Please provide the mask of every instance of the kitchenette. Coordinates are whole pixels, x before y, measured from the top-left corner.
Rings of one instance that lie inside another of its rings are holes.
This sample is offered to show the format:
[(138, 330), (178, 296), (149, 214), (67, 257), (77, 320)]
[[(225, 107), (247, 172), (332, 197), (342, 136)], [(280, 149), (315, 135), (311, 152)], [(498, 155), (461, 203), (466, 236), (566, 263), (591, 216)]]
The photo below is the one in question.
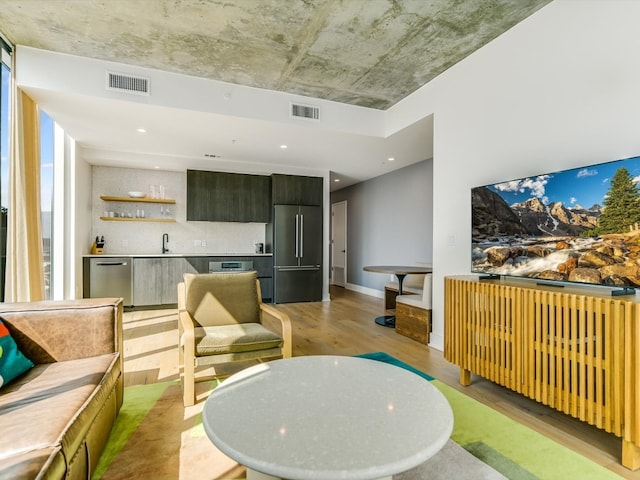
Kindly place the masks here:
[(185, 273), (206, 273), (256, 270), (260, 281), (263, 301), (270, 303), (273, 298), (273, 263), (271, 254), (252, 255), (242, 254), (226, 254), (222, 255), (208, 254), (169, 254), (103, 255), (85, 255), (83, 266), (84, 290), (86, 297), (95, 298), (115, 296), (122, 297), (125, 306), (145, 307), (159, 305), (177, 304), (177, 284), (181, 282)]
[(174, 305), (177, 301), (177, 285), (186, 273), (257, 270), (264, 302), (280, 303), (323, 300), (323, 178), (275, 174), (266, 176), (190, 170), (186, 172), (176, 172), (93, 166), (92, 171), (92, 238), (96, 239), (91, 252), (83, 257), (83, 297), (122, 297), (127, 307), (146, 307), (160, 305)]

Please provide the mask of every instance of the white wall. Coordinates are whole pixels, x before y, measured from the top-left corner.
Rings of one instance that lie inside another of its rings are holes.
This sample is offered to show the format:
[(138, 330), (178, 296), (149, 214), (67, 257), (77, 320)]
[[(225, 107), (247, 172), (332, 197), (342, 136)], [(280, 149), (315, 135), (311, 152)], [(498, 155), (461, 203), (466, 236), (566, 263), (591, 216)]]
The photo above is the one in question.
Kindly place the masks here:
[[(105, 99), (115, 102), (122, 101), (201, 112), (218, 114), (288, 124), (293, 127), (299, 125), (282, 106), (292, 102), (308, 103), (310, 98), (283, 92), (250, 87), (158, 70), (59, 53), (19, 45), (16, 49), (16, 81), (19, 86), (36, 98), (48, 91), (56, 92), (63, 97), (67, 92)], [(322, 108), (323, 123), (307, 123), (306, 128), (321, 129), (331, 128), (336, 131), (378, 136), (384, 133), (384, 111), (313, 98), (313, 104)], [(150, 77), (153, 96), (133, 96), (105, 89), (105, 71)], [(232, 96), (233, 102), (219, 101), (226, 96)]]
[(75, 186), (67, 194), (65, 201), (70, 205), (67, 224), (68, 232), (68, 238), (73, 239), (68, 247), (69, 255), (73, 255), (73, 262), (70, 268), (73, 272), (70, 276), (73, 291), (68, 293), (68, 298), (83, 298), (83, 290), (82, 255), (90, 252), (92, 233), (91, 227), (92, 221), (92, 196), (91, 166), (81, 158), (80, 150), (74, 142), (69, 140), (69, 185)]
[(637, 59), (640, 46), (637, 25), (640, 20), (640, 3), (632, 0), (556, 0), (529, 18), (469, 57), (393, 108), (388, 114), (389, 123), (397, 126), (418, 116), (434, 113), (434, 230), (433, 247), (434, 269), (433, 327), (432, 346), (443, 348), (444, 276), (470, 273), (470, 189), (476, 186), (528, 175), (533, 175), (633, 156), (640, 154), (640, 63)]
[(331, 193), (331, 204), (347, 200), (347, 288), (361, 292), (382, 297), (385, 283), (396, 278), (377, 273), (364, 272), (363, 267), (367, 265), (409, 265), (432, 262), (433, 209), (432, 186), (433, 180), (431, 160), (426, 160), (381, 176)]

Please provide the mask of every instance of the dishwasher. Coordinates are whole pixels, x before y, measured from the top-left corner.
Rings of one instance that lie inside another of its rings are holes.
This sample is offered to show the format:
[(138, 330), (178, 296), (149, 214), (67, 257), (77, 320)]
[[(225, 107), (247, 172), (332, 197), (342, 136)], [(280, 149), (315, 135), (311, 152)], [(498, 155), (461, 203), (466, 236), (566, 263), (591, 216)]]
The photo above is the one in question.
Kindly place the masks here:
[(118, 297), (122, 297), (124, 306), (132, 306), (132, 259), (128, 257), (110, 257), (108, 258), (90, 258), (90, 275), (89, 294), (90, 298)]

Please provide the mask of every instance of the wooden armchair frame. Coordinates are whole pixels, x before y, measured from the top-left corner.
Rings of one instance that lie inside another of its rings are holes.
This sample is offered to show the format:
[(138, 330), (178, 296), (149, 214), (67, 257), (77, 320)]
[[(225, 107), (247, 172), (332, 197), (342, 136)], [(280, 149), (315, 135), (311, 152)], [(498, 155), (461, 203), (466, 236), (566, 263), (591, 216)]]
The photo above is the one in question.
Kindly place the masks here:
[(260, 314), (260, 323), (264, 325), (266, 320), (279, 320), (280, 329), (279, 333), (283, 340), (282, 347), (248, 352), (240, 359), (234, 359), (232, 354), (223, 354), (200, 356), (196, 356), (195, 333), (196, 324), (186, 308), (186, 288), (184, 283), (178, 284), (179, 346), (179, 361), (181, 370), (181, 380), (183, 391), (184, 406), (194, 405), (196, 400), (195, 383), (221, 377), (220, 375), (196, 377), (196, 367), (217, 365), (239, 361), (258, 360), (264, 360), (278, 358), (288, 358), (292, 356), (292, 334), (291, 323), (288, 315), (273, 306), (262, 302), (261, 290), (259, 280), (256, 280), (256, 284)]

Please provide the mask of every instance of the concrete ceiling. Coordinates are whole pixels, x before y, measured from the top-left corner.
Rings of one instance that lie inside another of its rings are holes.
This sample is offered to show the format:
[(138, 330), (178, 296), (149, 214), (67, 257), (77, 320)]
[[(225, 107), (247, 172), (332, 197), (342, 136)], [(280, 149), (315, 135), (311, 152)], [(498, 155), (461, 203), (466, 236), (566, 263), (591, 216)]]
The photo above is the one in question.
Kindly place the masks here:
[[(546, 0), (136, 0), (2, 0), (0, 11), (0, 30), (12, 43), (50, 51), (144, 67), (279, 92), (294, 94), (378, 110), (387, 109), (551, 1)], [(38, 102), (81, 144), (90, 148), (141, 151), (138, 145), (109, 146), (108, 138), (82, 138), (81, 133), (98, 115), (85, 116), (73, 111), (73, 97), (62, 102), (42, 91)], [(309, 153), (327, 143), (326, 131), (315, 129), (315, 137), (308, 142)], [(264, 150), (247, 153), (243, 161), (260, 162), (264, 155)], [(369, 174), (360, 174), (353, 182), (386, 172), (374, 170)], [(414, 155), (408, 163), (428, 158), (423, 151)], [(326, 168), (335, 172), (334, 165), (327, 161)], [(150, 150), (148, 154), (174, 153)], [(283, 166), (288, 162), (284, 159), (274, 159)], [(345, 169), (345, 177), (355, 176)], [(87, 111), (86, 98), (82, 110)]]

